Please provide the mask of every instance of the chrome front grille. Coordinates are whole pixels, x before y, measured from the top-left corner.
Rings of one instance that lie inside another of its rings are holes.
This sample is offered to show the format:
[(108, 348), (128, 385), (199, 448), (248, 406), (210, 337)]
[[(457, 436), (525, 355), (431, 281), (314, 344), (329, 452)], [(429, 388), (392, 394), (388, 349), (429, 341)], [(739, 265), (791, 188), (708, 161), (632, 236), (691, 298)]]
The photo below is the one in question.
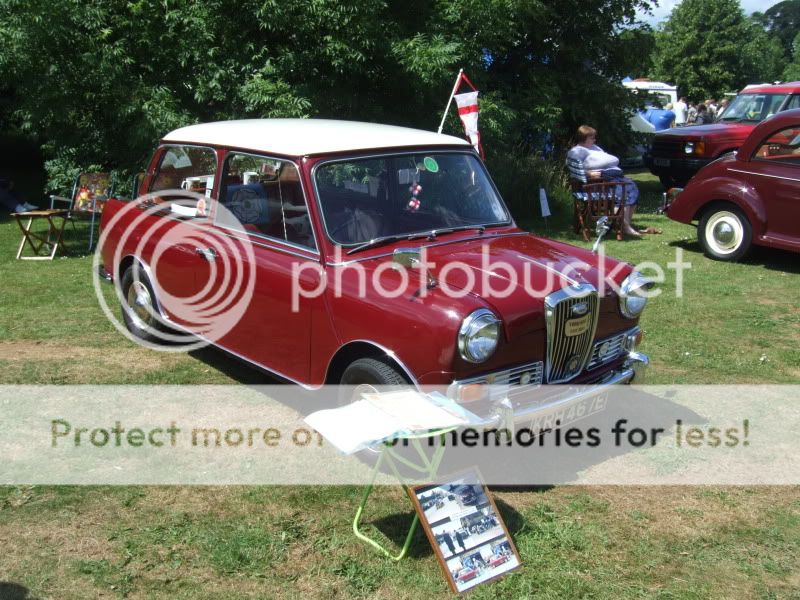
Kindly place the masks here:
[(624, 333), (613, 336), (597, 342), (594, 346), (592, 352), (591, 357), (587, 366), (587, 370), (593, 369), (618, 358), (623, 351), (626, 337), (629, 332)]
[(547, 331), (547, 355), (545, 369), (545, 379), (547, 383), (558, 383), (570, 380), (580, 373), (588, 360), (596, 330), (599, 306), (598, 296), (595, 288), (587, 283), (559, 290), (545, 298), (545, 315)]

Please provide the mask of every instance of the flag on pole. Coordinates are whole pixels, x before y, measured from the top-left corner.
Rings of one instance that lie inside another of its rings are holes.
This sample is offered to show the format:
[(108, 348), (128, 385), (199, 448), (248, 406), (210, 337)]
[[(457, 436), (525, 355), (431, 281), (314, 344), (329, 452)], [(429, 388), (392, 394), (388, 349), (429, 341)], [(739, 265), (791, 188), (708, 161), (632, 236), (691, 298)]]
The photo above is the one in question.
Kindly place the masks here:
[[(455, 99), (458, 107), (458, 113), (464, 127), (465, 133), (482, 158), (484, 154), (480, 139), (480, 133), (478, 127), (479, 108), (478, 99), (479, 92), (461, 69), (458, 75), (439, 127), (438, 132), (441, 133), (448, 110), (453, 99)], [(472, 90), (471, 92), (456, 94), (462, 82), (467, 84)]]

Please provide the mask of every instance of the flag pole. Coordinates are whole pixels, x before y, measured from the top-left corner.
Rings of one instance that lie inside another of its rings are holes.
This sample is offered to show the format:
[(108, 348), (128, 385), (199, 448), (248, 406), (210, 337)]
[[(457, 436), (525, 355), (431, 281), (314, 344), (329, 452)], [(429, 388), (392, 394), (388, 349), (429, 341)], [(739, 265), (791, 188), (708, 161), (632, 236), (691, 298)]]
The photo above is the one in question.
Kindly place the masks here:
[(450, 96), (446, 107), (439, 127), (437, 133), (441, 134), (446, 118), (450, 105), (461, 81), (463, 70), (463, 68), (459, 70), (452, 92)]

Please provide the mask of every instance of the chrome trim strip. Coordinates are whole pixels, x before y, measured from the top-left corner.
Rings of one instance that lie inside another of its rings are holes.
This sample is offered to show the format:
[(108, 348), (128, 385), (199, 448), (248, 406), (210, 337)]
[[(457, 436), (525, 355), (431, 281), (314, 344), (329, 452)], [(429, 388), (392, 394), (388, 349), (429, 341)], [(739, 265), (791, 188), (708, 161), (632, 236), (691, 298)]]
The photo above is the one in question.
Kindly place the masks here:
[(270, 237), (264, 237), (264, 239), (276, 244), (290, 246), (309, 253), (311, 256), (294, 252), (287, 248), (276, 247), (247, 237), (247, 238), (234, 235), (229, 232), (235, 232), (244, 233), (237, 230), (218, 225), (214, 223), (210, 223), (206, 220), (195, 222), (184, 219), (171, 215), (151, 215), (160, 218), (171, 219), (197, 228), (207, 232), (216, 233), (223, 235), (261, 247), (303, 258), (319, 259), (321, 255), (319, 250)]
[(517, 254), (517, 257), (522, 260), (530, 262), (568, 281), (571, 285), (576, 287), (582, 285), (582, 283), (564, 274), (557, 269), (551, 266), (541, 262), (531, 257), (526, 256), (521, 254)]
[(800, 178), (793, 178), (780, 176), (761, 173), (730, 168), (728, 168), (728, 171), (764, 177), (796, 182), (800, 182)]
[[(483, 239), (483, 240), (496, 239), (503, 237), (520, 236), (533, 235), (529, 232), (506, 232), (502, 233), (498, 233), (488, 236), (486, 234), (473, 236), (472, 237), (451, 239), (420, 246), (420, 250), (428, 248), (436, 247), (455, 243), (459, 243)], [(368, 261), (370, 260), (392, 256), (395, 251), (376, 254), (356, 259), (340, 262), (334, 262), (330, 261), (326, 262), (326, 266), (331, 267), (336, 267), (345, 266), (349, 264)]]

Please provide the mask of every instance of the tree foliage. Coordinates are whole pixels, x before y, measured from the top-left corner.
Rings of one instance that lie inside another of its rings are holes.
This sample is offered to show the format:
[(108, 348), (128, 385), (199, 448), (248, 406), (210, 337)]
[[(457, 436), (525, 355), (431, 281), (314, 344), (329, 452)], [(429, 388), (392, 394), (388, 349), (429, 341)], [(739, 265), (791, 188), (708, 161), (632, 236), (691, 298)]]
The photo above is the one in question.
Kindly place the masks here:
[(701, 100), (711, 96), (716, 97), (725, 92), (738, 90), (747, 83), (771, 81), (779, 77), (782, 69), (783, 51), (778, 40), (770, 36), (756, 21), (746, 18), (738, 0), (683, 0), (673, 11), (663, 28), (656, 36), (656, 45), (653, 59), (655, 76), (675, 83), (691, 99)]
[(754, 13), (753, 18), (765, 28), (767, 32), (779, 39), (787, 58), (793, 56), (793, 45), (795, 37), (800, 27), (800, 0), (784, 0), (769, 8), (763, 13)]
[[(196, 122), (251, 117), (320, 117), (379, 121), (435, 130), (458, 68), (462, 66), (482, 92), (481, 132), (490, 155), (525, 154), (540, 146), (546, 131), (565, 144), (577, 125), (586, 121), (600, 128), (605, 140), (622, 147), (628, 134), (627, 110), (635, 101), (618, 82), (641, 63), (643, 37), (622, 26), (633, 23), (636, 8), (649, 6), (649, 0), (369, 0), (201, 0), (0, 0), (0, 80), (9, 99), (0, 109), (0, 121), (28, 132), (43, 143), (54, 182), (69, 170), (94, 164), (132, 170), (141, 169), (157, 139), (173, 128)], [(453, 110), (445, 130), (458, 135), (462, 131)]]

